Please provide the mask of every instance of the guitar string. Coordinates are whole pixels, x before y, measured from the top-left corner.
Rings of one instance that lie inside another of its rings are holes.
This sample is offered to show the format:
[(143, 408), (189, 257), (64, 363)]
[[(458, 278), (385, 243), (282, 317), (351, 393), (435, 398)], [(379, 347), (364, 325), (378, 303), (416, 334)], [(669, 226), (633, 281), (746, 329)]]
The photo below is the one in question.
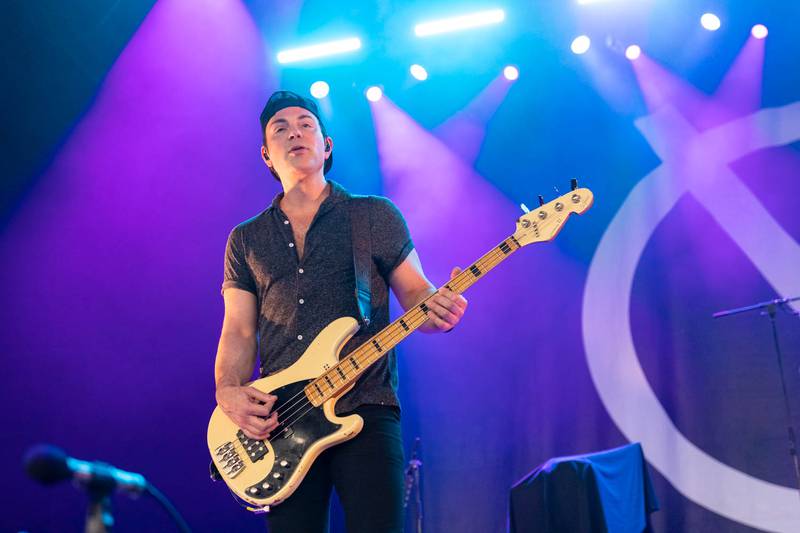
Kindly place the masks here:
[[(284, 415), (285, 419), (274, 428), (277, 429), (281, 426), (285, 426), (279, 432), (279, 433), (267, 438), (271, 442), (273, 438), (274, 438), (283, 434), (293, 425), (306, 415), (314, 406), (304, 411), (296, 418), (290, 422), (288, 421), (307, 405), (311, 403), (305, 395), (306, 401), (304, 402), (302, 397), (289, 408), (287, 409), (293, 409), (292, 413), (288, 415)], [(485, 267), (486, 261), (494, 261), (498, 256), (507, 257), (512, 252), (520, 248), (513, 248), (505, 241), (493, 249), (493, 251), (488, 253), (483, 257), (474, 263), (475, 267), (482, 259)], [(455, 292), (460, 292), (466, 289), (479, 278), (470, 279), (467, 275), (461, 280), (458, 279), (460, 275), (452, 279), (448, 284), (453, 287), (460, 284), (462, 281), (467, 282), (465, 288), (457, 288)], [(427, 314), (417, 307), (416, 309), (408, 314), (410, 320), (415, 320), (420, 317), (419, 312), (427, 316)], [(348, 356), (349, 358), (358, 357), (361, 355), (372, 356), (383, 352), (372, 349), (362, 354), (355, 354)], [(390, 334), (389, 342), (393, 341), (397, 338), (407, 336), (405, 332), (400, 332), (400, 335), (396, 335)], [(510, 249), (509, 253), (503, 252), (501, 248), (502, 244), (506, 244)], [(489, 271), (500, 263), (499, 261), (491, 265), (482, 274)], [(410, 317), (412, 313), (418, 315), (413, 318)], [(343, 373), (347, 376), (351, 371), (347, 371)], [(462, 272), (465, 274), (470, 271), (466, 270)], [(288, 401), (282, 405), (285, 406)], [(408, 332), (409, 335), (412, 332)], [(363, 362), (361, 359), (359, 362)], [(357, 374), (360, 371), (356, 371)]]

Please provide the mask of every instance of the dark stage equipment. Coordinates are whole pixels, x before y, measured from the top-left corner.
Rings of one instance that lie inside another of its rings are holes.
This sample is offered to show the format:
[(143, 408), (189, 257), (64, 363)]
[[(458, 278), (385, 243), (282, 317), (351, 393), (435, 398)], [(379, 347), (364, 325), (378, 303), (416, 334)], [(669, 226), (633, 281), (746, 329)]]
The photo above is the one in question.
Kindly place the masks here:
[(619, 448), (590, 454), (553, 458), (542, 464), (513, 486), (510, 493), (509, 528), (510, 533), (553, 533), (565, 531), (597, 532), (640, 531), (651, 531), (649, 515), (659, 508), (640, 443), (634, 443)]

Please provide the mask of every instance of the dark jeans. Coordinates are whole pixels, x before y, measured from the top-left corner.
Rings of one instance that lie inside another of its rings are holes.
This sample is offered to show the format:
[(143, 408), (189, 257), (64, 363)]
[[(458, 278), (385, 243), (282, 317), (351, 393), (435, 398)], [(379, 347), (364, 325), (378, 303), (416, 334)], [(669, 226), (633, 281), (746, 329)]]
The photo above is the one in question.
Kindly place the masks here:
[(404, 466), (399, 409), (386, 406), (370, 405), (357, 408), (354, 412), (364, 417), (364, 428), (354, 439), (331, 447), (320, 455), (299, 487), (286, 501), (273, 508), (267, 516), (268, 532), (273, 533), (324, 533), (328, 531), (329, 510), (332, 488), (335, 489), (343, 508), (348, 533), (403, 533), (403, 494)]

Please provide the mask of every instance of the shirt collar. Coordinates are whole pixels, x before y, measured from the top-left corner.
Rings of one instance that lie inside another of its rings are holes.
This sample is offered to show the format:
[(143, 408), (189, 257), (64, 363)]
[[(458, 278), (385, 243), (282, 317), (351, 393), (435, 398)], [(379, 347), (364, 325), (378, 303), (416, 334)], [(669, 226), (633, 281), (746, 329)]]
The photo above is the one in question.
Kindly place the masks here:
[[(338, 183), (332, 180), (326, 179), (326, 183), (331, 184), (331, 189), (328, 197), (324, 200), (320, 206), (320, 210), (324, 207), (331, 206), (342, 201), (349, 199), (351, 195), (345, 188)], [(273, 199), (271, 206), (272, 208), (280, 211), (280, 202), (284, 195), (284, 191), (280, 191)]]

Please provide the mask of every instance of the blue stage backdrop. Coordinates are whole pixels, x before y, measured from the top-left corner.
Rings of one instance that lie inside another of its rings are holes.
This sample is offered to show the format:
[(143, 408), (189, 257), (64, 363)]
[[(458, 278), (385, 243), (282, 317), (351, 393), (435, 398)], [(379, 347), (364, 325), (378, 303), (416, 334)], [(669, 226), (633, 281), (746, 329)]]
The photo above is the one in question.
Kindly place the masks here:
[[(0, 240), (0, 282), (5, 501), (0, 530), (73, 531), (82, 527), (85, 498), (69, 484), (46, 488), (25, 477), (23, 452), (35, 443), (53, 442), (77, 457), (103, 460), (143, 474), (169, 496), (196, 531), (263, 531), (263, 520), (239, 508), (223, 485), (209, 481), (205, 431), (214, 402), (213, 363), (224, 308), (220, 291), (225, 240), (231, 227), (265, 209), (280, 188), (261, 163), (258, 115), (269, 92), (283, 87), (305, 93), (313, 80), (326, 79), (332, 92), (319, 102), (337, 154), (331, 177), (355, 193), (388, 195), (404, 213), (427, 275), (436, 286), (446, 283), (451, 267), (468, 265), (514, 231), (521, 201), (534, 208), (539, 193), (549, 200), (568, 191), (570, 177), (593, 190), (596, 204), (581, 217), (572, 217), (554, 241), (523, 248), (468, 291), (469, 312), (450, 335), (415, 335), (398, 349), (406, 450), (420, 437), (426, 531), (505, 531), (510, 486), (550, 457), (585, 453), (641, 441), (662, 509), (652, 517), (655, 531), (800, 531), (800, 499), (788, 451), (785, 408), (769, 319), (754, 312), (714, 321), (712, 312), (778, 297), (800, 296), (800, 77), (795, 64), (800, 48), (793, 23), (800, 9), (775, 0), (749, 7), (716, 1), (724, 26), (714, 34), (699, 26), (700, 11), (690, 2), (568, 4), (507, 2), (504, 26), (447, 38), (416, 39), (410, 29), (416, 21), (476, 6), (370, 3), (162, 0), (154, 4), (85, 105), (36, 171), (12, 176), (18, 193), (3, 218)], [(283, 68), (274, 61), (278, 49), (361, 32), (364, 46), (352, 55)], [(800, 426), (800, 319), (780, 311), (777, 316), (792, 423)], [(173, 526), (153, 501), (115, 496), (117, 532), (167, 530)], [(581, 32), (592, 36), (592, 47), (584, 56), (570, 53), (570, 40)], [(420, 83), (407, 74), (410, 63), (425, 64), (430, 79)], [(369, 103), (362, 92), (371, 84), (383, 85), (384, 98)], [(766, 40), (749, 35), (757, 21), (769, 26)], [(501, 75), (507, 63), (520, 68), (516, 82)], [(622, 52), (636, 41), (642, 54), (631, 61)], [(16, 68), (34, 68), (21, 55)]]

